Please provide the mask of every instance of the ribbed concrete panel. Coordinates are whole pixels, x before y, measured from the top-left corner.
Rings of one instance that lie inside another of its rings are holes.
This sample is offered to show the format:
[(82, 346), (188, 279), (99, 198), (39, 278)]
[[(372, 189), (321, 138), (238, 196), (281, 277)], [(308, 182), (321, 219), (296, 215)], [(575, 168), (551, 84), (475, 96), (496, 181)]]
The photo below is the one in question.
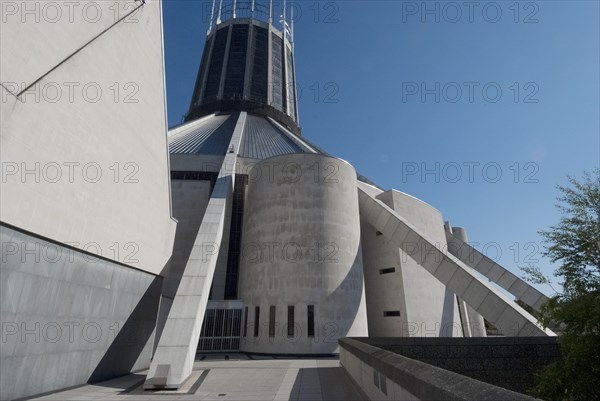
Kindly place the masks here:
[(162, 282), (162, 278), (143, 271), (130, 268), (4, 225), (0, 225), (0, 241), (3, 251), (0, 266), (0, 305), (2, 336), (0, 343), (0, 400), (11, 400), (103, 380), (147, 368), (150, 362)]
[(407, 253), (420, 265), (427, 270), (457, 295), (463, 299), (485, 318), (496, 326), (507, 336), (555, 336), (551, 330), (542, 328), (535, 318), (488, 283), (481, 280), (474, 270), (452, 255), (444, 252), (431, 240), (392, 209), (362, 189), (364, 184), (359, 183), (359, 197), (361, 218), (365, 219), (384, 235), (389, 241)]
[(237, 120), (236, 115), (219, 115), (210, 117), (197, 126), (190, 127), (189, 131), (185, 130), (177, 134), (169, 139), (169, 152), (172, 154), (217, 154), (221, 155), (225, 153), (233, 132)]
[(242, 157), (262, 160), (271, 157), (286, 154), (303, 152), (303, 149), (297, 145), (282, 132), (270, 123), (266, 118), (258, 116), (248, 115), (239, 154)]
[(310, 153), (319, 153), (327, 156), (331, 156), (317, 147), (306, 139), (294, 134), (287, 128), (272, 118), (268, 117), (267, 120), (275, 127), (285, 134), (287, 138), (293, 142), (297, 146), (301, 148), (303, 152)]
[(539, 312), (542, 306), (548, 299), (545, 295), (519, 278), (502, 266), (492, 260), (446, 229), (446, 236), (450, 253), (467, 265), (480, 273), (493, 282), (513, 295), (519, 300), (530, 306)]

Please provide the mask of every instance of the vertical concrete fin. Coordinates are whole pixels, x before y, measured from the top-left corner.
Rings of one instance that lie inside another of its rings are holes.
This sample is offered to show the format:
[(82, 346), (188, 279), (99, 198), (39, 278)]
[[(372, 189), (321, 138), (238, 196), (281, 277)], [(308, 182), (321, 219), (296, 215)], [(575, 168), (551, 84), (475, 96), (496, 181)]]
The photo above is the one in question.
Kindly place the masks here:
[(178, 389), (191, 374), (207, 303), (217, 261), (224, 228), (226, 210), (230, 207), (235, 182), (234, 178), (237, 159), (237, 154), (243, 133), (247, 114), (243, 111), (239, 117), (210, 199), (187, 263), (153, 359), (144, 385), (144, 389)]
[(480, 252), (446, 228), (446, 235), (449, 252), (468, 266), (480, 273), (493, 282), (516, 297), (516, 299), (521, 301), (539, 312), (542, 305), (549, 299), (545, 295), (491, 259)]
[[(400, 248), (447, 287), (498, 328), (507, 336), (555, 336), (551, 330), (542, 328), (536, 319), (490, 284), (480, 279), (476, 272), (453, 255), (445, 253), (415, 227), (389, 207), (365, 190), (359, 183), (358, 189), (361, 218), (365, 219), (384, 235), (391, 243)], [(393, 220), (395, 224), (387, 224)]]

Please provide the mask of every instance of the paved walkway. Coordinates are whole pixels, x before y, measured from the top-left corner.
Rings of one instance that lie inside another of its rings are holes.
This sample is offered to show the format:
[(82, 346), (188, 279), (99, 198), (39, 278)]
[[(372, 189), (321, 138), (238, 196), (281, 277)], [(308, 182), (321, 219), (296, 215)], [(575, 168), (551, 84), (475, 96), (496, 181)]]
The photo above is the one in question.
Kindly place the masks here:
[(152, 401), (167, 400), (172, 401), (185, 400), (286, 401), (290, 400), (307, 401), (357, 401), (361, 399), (345, 372), (339, 366), (339, 360), (335, 358), (311, 359), (290, 359), (267, 357), (248, 356), (240, 354), (206, 355), (197, 357), (192, 375), (179, 391), (143, 391), (142, 386), (145, 376), (145, 372), (134, 374), (103, 382), (55, 393), (35, 399), (70, 401), (116, 400), (129, 401), (147, 400)]

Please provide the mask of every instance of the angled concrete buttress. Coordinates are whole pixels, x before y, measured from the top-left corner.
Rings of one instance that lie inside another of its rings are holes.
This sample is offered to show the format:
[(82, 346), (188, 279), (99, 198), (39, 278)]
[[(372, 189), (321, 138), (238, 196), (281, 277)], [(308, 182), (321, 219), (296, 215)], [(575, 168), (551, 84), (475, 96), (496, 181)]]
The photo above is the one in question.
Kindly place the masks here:
[[(463, 329), (465, 337), (486, 337), (487, 335), (484, 318), (462, 299), (457, 297), (461, 314), (461, 320), (463, 324)], [(449, 233), (455, 236), (455, 238), (459, 239), (464, 242), (468, 242), (466, 231), (462, 228), (450, 227), (448, 223), (444, 224), (445, 236), (447, 237)]]
[(485, 318), (497, 327), (505, 336), (556, 336), (551, 330), (542, 328), (536, 319), (494, 287), (480, 279), (475, 271), (451, 254), (446, 254), (423, 235), (416, 228), (397, 213), (375, 197), (365, 184), (359, 183), (358, 191), (361, 216), (383, 234), (386, 239), (406, 252), (419, 264), (466, 302)]
[(468, 266), (480, 273), (490, 280), (516, 297), (516, 299), (523, 302), (537, 311), (540, 311), (541, 307), (548, 299), (545, 295), (500, 265), (471, 246), (453, 233), (446, 226), (446, 235), (448, 246), (448, 251)]
[(191, 374), (207, 303), (218, 257), (218, 249), (222, 239), (225, 215), (233, 194), (235, 166), (247, 114), (243, 111), (239, 117), (209, 202), (197, 235), (161, 336), (144, 385), (144, 389), (178, 389)]

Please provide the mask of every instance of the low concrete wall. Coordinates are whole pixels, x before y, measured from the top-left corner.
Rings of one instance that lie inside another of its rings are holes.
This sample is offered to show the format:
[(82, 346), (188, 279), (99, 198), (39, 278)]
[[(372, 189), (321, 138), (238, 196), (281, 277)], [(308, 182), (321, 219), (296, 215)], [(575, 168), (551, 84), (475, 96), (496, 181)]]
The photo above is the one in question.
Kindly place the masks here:
[(10, 400), (111, 378), (148, 367), (150, 362), (154, 332), (163, 278), (142, 271), (133, 269), (32, 235), (1, 224), (0, 239), (2, 247), (0, 270), (0, 320), (2, 332), (0, 346), (0, 400)]
[(360, 338), (361, 342), (413, 359), (478, 380), (514, 391), (524, 393), (534, 385), (535, 374), (545, 366), (557, 360), (561, 355), (559, 345), (556, 337), (492, 337), (488, 338)]
[(352, 338), (344, 338), (339, 340), (340, 348), (340, 362), (342, 366), (362, 391), (365, 398), (371, 400), (399, 400), (414, 401), (418, 400), (479, 401), (534, 401), (534, 398), (495, 386), (409, 358), (365, 343)]

